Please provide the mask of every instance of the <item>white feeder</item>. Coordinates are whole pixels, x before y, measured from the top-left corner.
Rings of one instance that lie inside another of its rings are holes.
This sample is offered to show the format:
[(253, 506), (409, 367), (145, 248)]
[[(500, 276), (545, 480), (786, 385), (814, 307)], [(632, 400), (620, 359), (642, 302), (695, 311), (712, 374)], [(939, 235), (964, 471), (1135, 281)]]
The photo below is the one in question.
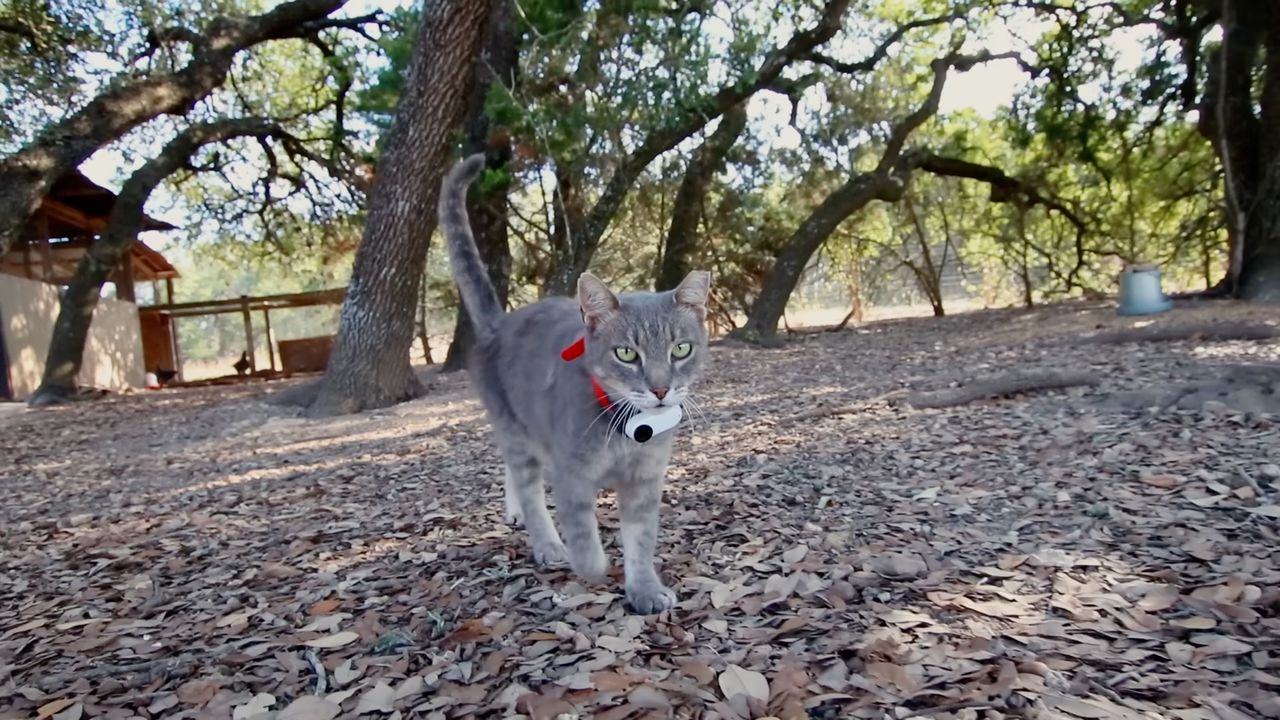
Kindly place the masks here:
[(1143, 315), (1159, 313), (1167, 311), (1172, 308), (1172, 301), (1163, 294), (1161, 287), (1161, 275), (1155, 265), (1134, 265), (1125, 269), (1120, 275), (1120, 304), (1117, 311), (1122, 315)]

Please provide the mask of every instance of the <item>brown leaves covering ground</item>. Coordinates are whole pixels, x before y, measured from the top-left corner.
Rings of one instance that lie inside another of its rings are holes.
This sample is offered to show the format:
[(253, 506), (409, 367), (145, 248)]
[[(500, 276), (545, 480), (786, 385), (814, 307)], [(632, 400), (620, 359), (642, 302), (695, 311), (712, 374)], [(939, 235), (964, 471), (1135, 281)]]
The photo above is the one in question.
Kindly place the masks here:
[[(700, 394), (705, 412), (678, 444), (663, 516), (661, 567), (682, 598), (675, 611), (645, 618), (625, 613), (618, 584), (588, 587), (561, 570), (533, 569), (521, 534), (502, 525), (502, 472), (465, 377), (434, 377), (431, 397), (381, 412), (320, 422), (303, 421), (260, 401), (284, 385), (162, 392), (43, 412), (5, 411), (0, 436), (6, 464), (0, 534), (0, 717), (279, 718), (386, 717), (805, 718), (1007, 717), (1220, 719), (1280, 716), (1280, 428), (1275, 417), (1243, 415), (1222, 407), (1143, 414), (1103, 409), (1106, 393), (1174, 382), (1217, 364), (1280, 361), (1277, 341), (1064, 345), (1061, 337), (1134, 323), (1097, 306), (1068, 306), (883, 323), (839, 334), (814, 333), (773, 352), (719, 346)], [(1093, 370), (1103, 384), (925, 412), (882, 402), (854, 414), (786, 421), (823, 404), (845, 405), (899, 388), (936, 389), (967, 376), (1035, 369)], [(1216, 303), (1156, 318), (1160, 323), (1227, 318), (1275, 321), (1263, 311)], [(606, 530), (617, 530), (611, 496), (599, 512)]]

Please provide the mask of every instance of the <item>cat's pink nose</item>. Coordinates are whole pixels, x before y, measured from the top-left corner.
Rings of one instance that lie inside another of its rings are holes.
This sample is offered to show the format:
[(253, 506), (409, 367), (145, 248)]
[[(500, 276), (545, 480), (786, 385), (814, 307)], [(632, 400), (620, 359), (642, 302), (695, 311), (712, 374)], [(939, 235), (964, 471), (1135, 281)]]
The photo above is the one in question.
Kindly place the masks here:
[(651, 391), (657, 399), (661, 400), (664, 399), (668, 392), (669, 388), (664, 387), (660, 388), (652, 388)]

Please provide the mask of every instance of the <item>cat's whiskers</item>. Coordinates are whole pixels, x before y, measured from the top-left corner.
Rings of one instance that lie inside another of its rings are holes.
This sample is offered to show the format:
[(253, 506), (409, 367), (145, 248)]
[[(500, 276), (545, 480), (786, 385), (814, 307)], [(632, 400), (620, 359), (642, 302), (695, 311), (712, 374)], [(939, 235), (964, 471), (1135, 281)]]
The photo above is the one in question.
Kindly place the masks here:
[(620, 398), (620, 399), (612, 402), (606, 407), (602, 409), (584, 431), (580, 437), (585, 437), (586, 435), (598, 420), (606, 415), (615, 408), (624, 403), (625, 399)]
[[(610, 419), (605, 443), (607, 451), (612, 438), (617, 432), (625, 421), (632, 414), (629, 412), (618, 412)], [(634, 405), (624, 399), (619, 401), (619, 404), (623, 404), (627, 409), (634, 409)]]
[(690, 408), (697, 412), (700, 418), (704, 422), (708, 422), (704, 411), (699, 402), (693, 397), (692, 393), (688, 393), (682, 402), (688, 404)]
[[(694, 398), (687, 391), (680, 403), (682, 407), (686, 407), (696, 412), (699, 416), (699, 421), (703, 423), (707, 422), (705, 414)], [(684, 416), (688, 418), (690, 426), (690, 436), (694, 435), (700, 428), (692, 413), (686, 413)]]

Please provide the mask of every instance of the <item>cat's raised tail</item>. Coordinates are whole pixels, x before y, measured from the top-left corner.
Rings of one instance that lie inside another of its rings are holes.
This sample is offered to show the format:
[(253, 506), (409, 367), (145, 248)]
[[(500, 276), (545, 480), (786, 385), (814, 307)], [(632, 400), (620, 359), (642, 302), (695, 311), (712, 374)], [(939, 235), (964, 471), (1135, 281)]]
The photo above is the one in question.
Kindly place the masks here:
[(477, 249), (466, 208), (466, 195), (468, 187), (480, 174), (486, 165), (483, 152), (470, 156), (453, 167), (444, 178), (438, 204), (439, 221), (446, 239), (453, 275), (476, 330), (487, 330), (504, 312)]

